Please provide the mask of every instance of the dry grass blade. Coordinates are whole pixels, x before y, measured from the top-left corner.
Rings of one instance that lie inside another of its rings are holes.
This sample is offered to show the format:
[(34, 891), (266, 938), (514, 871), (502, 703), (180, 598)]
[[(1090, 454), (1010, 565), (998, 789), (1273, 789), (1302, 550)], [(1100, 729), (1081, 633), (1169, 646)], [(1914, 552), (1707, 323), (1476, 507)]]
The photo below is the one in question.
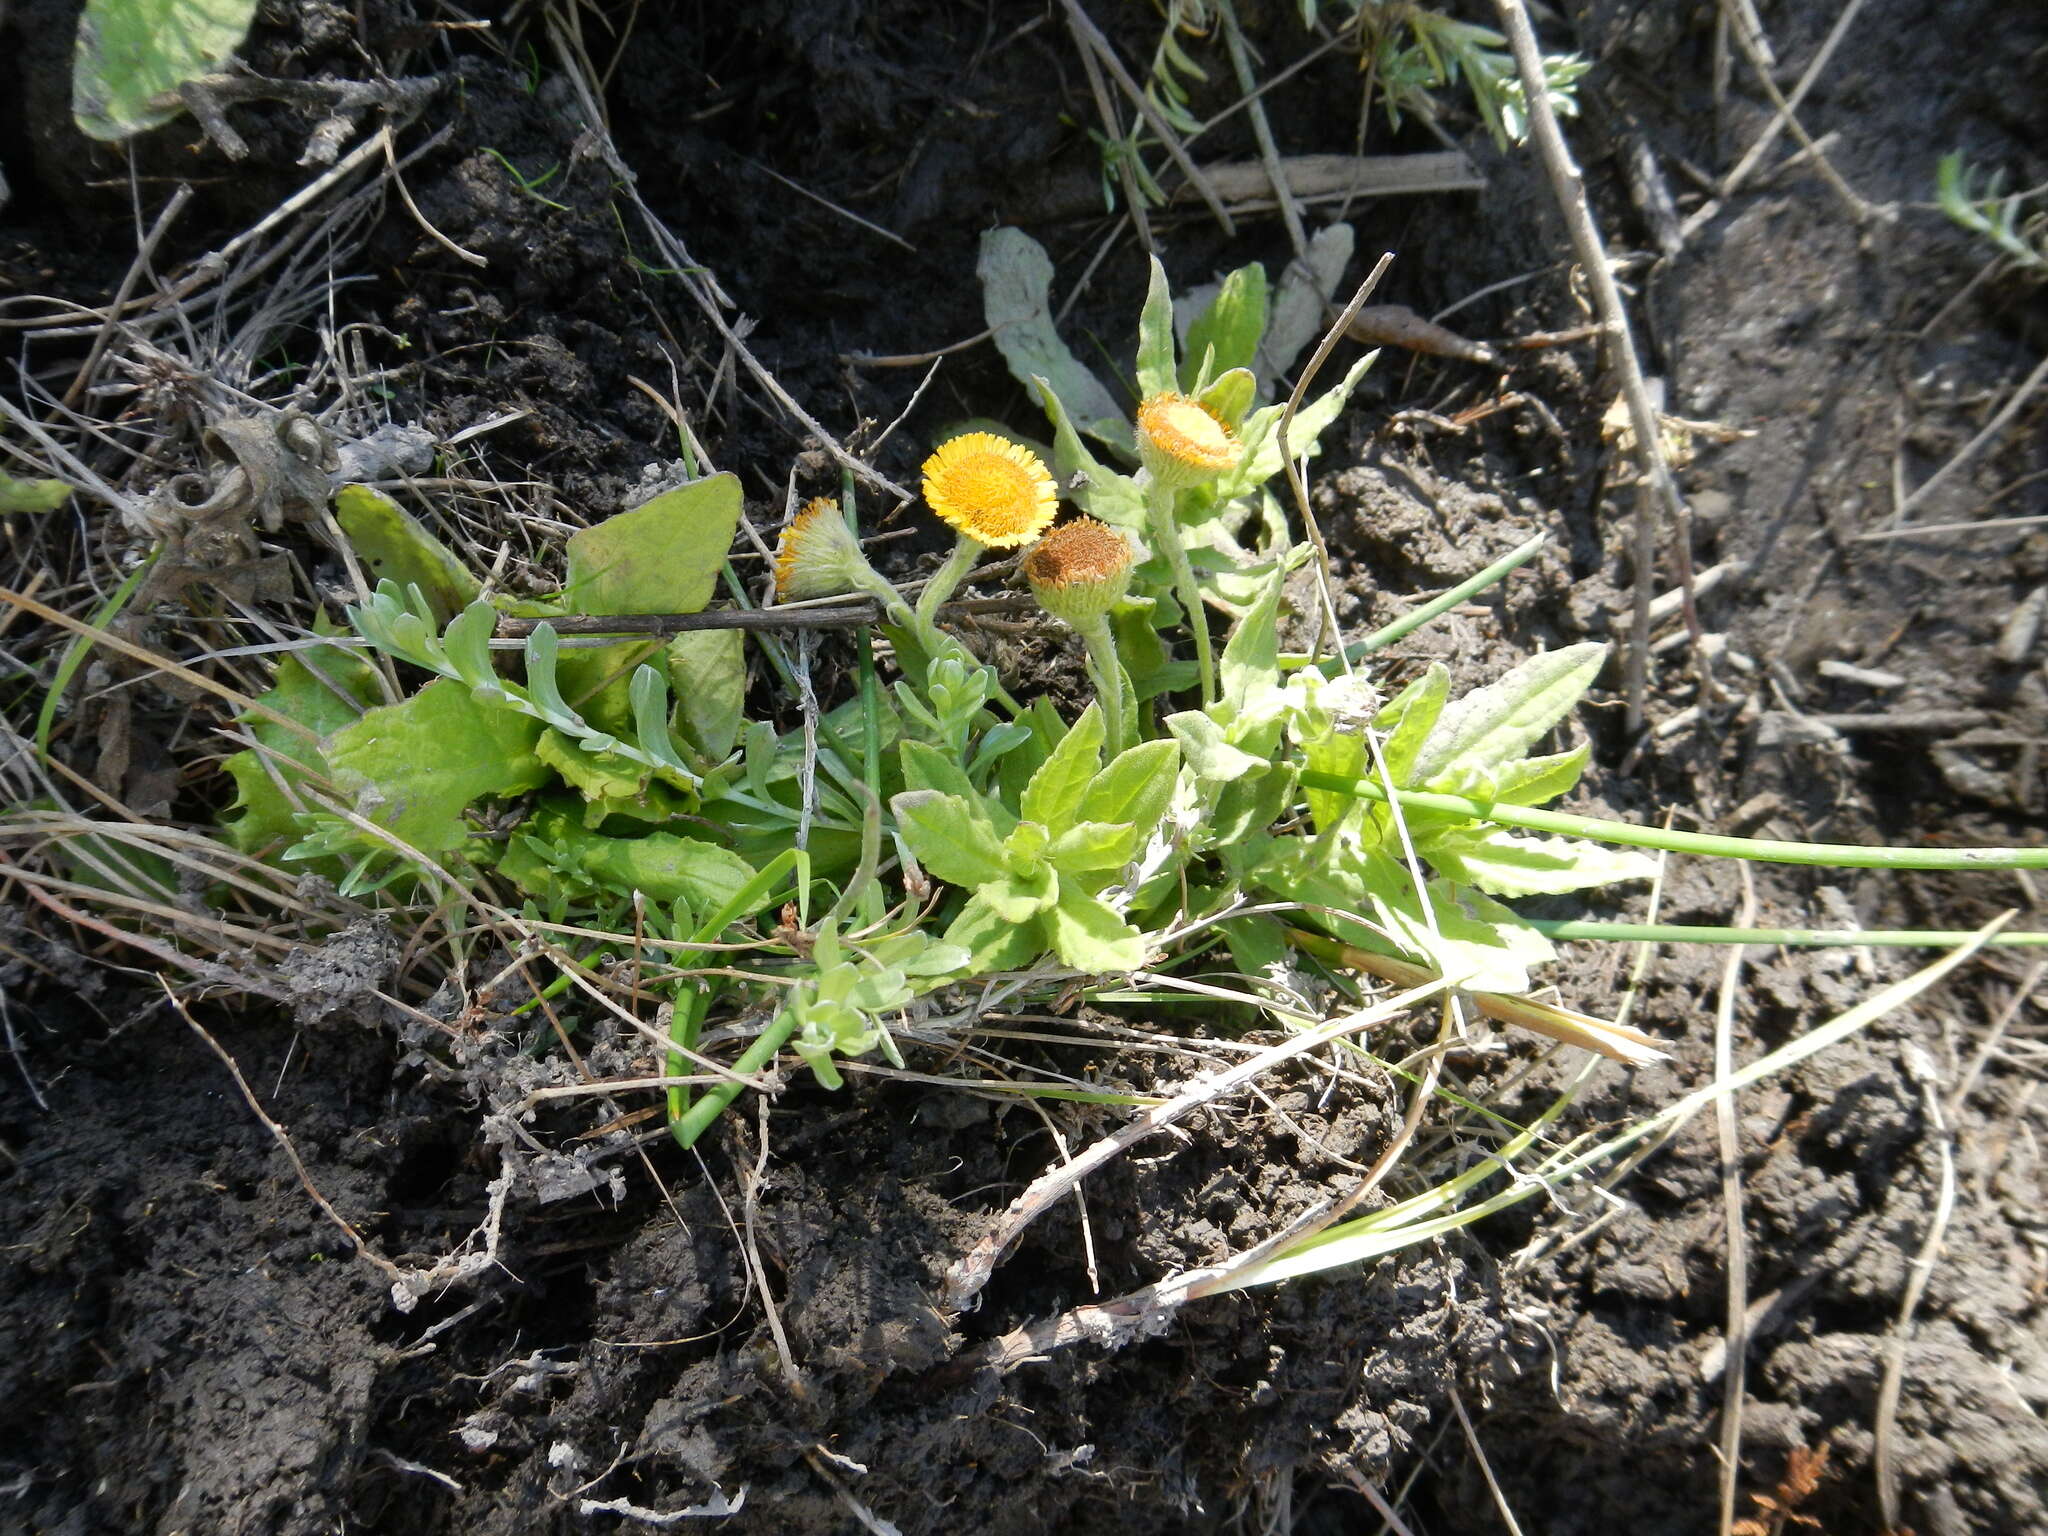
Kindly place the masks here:
[(1256, 1056), (1216, 1074), (1201, 1078), (1168, 1102), (1149, 1111), (1123, 1129), (1094, 1143), (1071, 1161), (1035, 1179), (988, 1232), (946, 1272), (945, 1304), (950, 1311), (964, 1310), (980, 1292), (998, 1262), (1027, 1227), (1086, 1176), (1138, 1142), (1233, 1091), (1280, 1064), (1379, 1023), (1444, 990), (1441, 979), (1300, 1033)]
[[(1736, 1093), (1730, 1092), (1716, 1101), (1726, 1248), (1726, 1361), (1720, 1447), (1720, 1494), (1719, 1527), (1724, 1536), (1732, 1536), (1741, 1470), (1741, 1436), (1748, 1350), (1748, 1257), (1743, 1207), (1739, 1120)], [(1734, 1074), (1733, 1041), (1736, 1005), (1745, 951), (1736, 945), (1725, 961), (1715, 1016), (1714, 1074), (1727, 1079)], [(1746, 866), (1739, 866), (1744, 893), (1735, 924), (1745, 928), (1755, 920), (1756, 902), (1753, 877)]]
[[(1528, 998), (1495, 993), (1461, 992), (1486, 1017), (1566, 1044), (1578, 1046), (1613, 1060), (1639, 1065), (1666, 1059), (1667, 1053), (1649, 1036), (1621, 1022), (1603, 1020), (1573, 1009)], [(1438, 979), (1422, 965), (1364, 951), (1303, 930), (1289, 929), (1288, 938), (1300, 948), (1341, 965), (1366, 972), (1402, 987), (1420, 987)]]

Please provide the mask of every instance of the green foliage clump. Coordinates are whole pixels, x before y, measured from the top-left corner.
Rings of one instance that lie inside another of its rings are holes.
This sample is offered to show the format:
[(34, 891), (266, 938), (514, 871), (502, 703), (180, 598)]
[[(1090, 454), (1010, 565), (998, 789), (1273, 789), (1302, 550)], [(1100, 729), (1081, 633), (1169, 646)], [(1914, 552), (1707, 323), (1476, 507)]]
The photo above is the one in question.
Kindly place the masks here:
[[(1259, 399), (1271, 301), (1261, 268), (1234, 272), (1176, 342), (1172, 296), (1155, 262), (1136, 346), (1137, 425), (1060, 341), (1043, 303), (1051, 266), (1023, 236), (998, 233), (983, 252), (983, 283), (1006, 357), (1046, 410), (1056, 482), (1094, 519), (1095, 560), (1117, 579), (1091, 611), (1090, 672), (1101, 695), (1070, 724), (1044, 699), (1020, 706), (983, 664), (864, 569), (857, 549), (812, 525), (784, 554), (830, 558), (832, 571), (879, 596), (903, 675), (885, 690), (869, 668), (858, 698), (785, 728), (747, 713), (746, 656), (736, 635), (564, 637), (562, 615), (692, 614), (712, 599), (741, 511), (734, 476), (700, 478), (571, 537), (559, 595), (515, 602), (483, 590), (421, 526), (362, 486), (340, 494), (341, 525), (381, 582), (348, 616), (370, 656), (327, 640), (287, 660), (248, 726), (254, 744), (227, 763), (239, 792), (226, 827), (237, 846), (326, 874), (348, 893), (510, 890), (528, 918), (601, 936), (584, 969), (657, 939), (674, 962), (639, 982), (669, 1001), (670, 1074), (686, 1077), (712, 1020), (765, 1019), (731, 1070), (743, 1078), (789, 1047), (828, 1089), (841, 1086), (839, 1061), (876, 1052), (899, 1061), (893, 1034), (940, 988), (1003, 983), (1045, 992), (1188, 963), (1218, 933), (1250, 976), (1287, 957), (1300, 930), (1488, 992), (1523, 993), (1551, 945), (1504, 902), (1649, 874), (1643, 856), (1366, 798), (1360, 781), (1532, 807), (1571, 789), (1587, 753), (1535, 750), (1594, 678), (1601, 648), (1582, 645), (1539, 658), (1458, 700), (1439, 666), (1387, 701), (1364, 678), (1280, 652), (1283, 589), (1310, 556), (1267, 483), (1282, 469), (1281, 440), (1305, 456), (1336, 420), (1371, 358), (1294, 412)], [(732, 1080), (669, 1090), (671, 1125), (687, 1145), (739, 1091)], [(709, 945), (752, 952), (749, 966), (709, 963)], [(509, 616), (527, 632), (509, 645), (494, 638)], [(1208, 647), (1212, 619), (1229, 624), (1219, 656)], [(774, 667), (788, 660), (766, 639), (753, 641)]]

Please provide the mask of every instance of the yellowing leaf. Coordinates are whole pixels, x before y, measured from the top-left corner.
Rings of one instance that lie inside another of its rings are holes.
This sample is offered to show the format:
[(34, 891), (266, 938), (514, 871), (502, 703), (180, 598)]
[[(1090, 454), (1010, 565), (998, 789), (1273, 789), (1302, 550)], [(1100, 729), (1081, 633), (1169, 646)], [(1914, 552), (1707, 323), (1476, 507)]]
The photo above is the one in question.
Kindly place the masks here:
[(21, 479), (0, 472), (0, 515), (15, 513), (44, 513), (60, 510), (72, 493), (72, 487), (64, 481), (53, 479)]
[(257, 7), (256, 0), (87, 0), (74, 52), (72, 109), (79, 129), (90, 137), (113, 142), (169, 121), (184, 109), (178, 93), (181, 86), (223, 69), (246, 36)]
[(437, 624), (442, 626), (480, 596), (480, 584), (464, 565), (421, 522), (389, 496), (366, 485), (346, 485), (335, 494), (336, 519), (373, 582), (389, 579), (402, 588), (417, 584), (433, 610)]

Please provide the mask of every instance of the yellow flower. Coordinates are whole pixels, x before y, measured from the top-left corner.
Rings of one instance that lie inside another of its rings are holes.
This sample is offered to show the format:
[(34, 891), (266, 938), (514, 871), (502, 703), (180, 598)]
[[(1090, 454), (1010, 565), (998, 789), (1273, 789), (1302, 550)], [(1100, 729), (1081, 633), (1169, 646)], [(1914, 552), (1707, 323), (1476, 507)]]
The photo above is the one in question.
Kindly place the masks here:
[(1237, 464), (1242, 447), (1233, 429), (1204, 402), (1173, 392), (1164, 392), (1146, 399), (1137, 411), (1138, 443), (1142, 462), (1158, 482), (1176, 490), (1203, 484)]
[(823, 597), (864, 589), (871, 570), (846, 524), (838, 503), (822, 496), (806, 503), (780, 534), (775, 559), (775, 590), (778, 603)]
[(1128, 541), (1120, 533), (1094, 518), (1081, 517), (1053, 529), (1025, 555), (1021, 568), (1042, 608), (1079, 629), (1103, 618), (1128, 591), (1135, 557)]
[(1052, 475), (1035, 453), (993, 433), (971, 431), (946, 441), (923, 465), (923, 493), (930, 508), (962, 536), (984, 546), (1009, 549), (1032, 541), (1050, 524), (1057, 510), (1057, 493)]

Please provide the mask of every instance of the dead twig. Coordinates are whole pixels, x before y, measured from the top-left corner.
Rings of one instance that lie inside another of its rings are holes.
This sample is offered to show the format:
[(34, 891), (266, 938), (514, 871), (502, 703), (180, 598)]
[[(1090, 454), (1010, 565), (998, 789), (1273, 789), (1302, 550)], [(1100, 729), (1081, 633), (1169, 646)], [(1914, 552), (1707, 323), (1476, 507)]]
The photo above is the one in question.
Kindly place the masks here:
[(1368, 1027), (1444, 990), (1444, 983), (1439, 979), (1366, 1009), (1303, 1031), (1247, 1060), (1213, 1076), (1201, 1077), (1165, 1104), (1158, 1105), (1118, 1131), (1097, 1141), (1072, 1160), (1035, 1179), (988, 1232), (946, 1272), (945, 1306), (953, 1312), (966, 1308), (985, 1286), (996, 1264), (1034, 1220), (1089, 1174), (1140, 1141), (1286, 1061)]
[(1955, 1203), (1956, 1187), (1952, 1135), (1944, 1117), (1934, 1064), (1916, 1047), (1908, 1045), (1905, 1067), (1920, 1087), (1940, 1170), (1940, 1182), (1926, 1232), (1909, 1268), (1896, 1319), (1886, 1343), (1884, 1369), (1873, 1417), (1873, 1467), (1885, 1531), (1902, 1531), (1894, 1450), (1897, 1414), (1915, 1313), (1937, 1261)]
[[(1226, 207), (1200, 167), (1192, 160), (1177, 134), (1145, 92), (1137, 84), (1108, 41), (1077, 0), (1061, 0), (1070, 25), (1083, 49), (1085, 64), (1090, 53), (1100, 61), (1189, 182), (1209, 208), (1226, 235), (1234, 236), (1237, 228)], [(1105, 127), (1114, 127), (1113, 115), (1104, 109)], [(1148, 233), (1144, 243), (1149, 251), (1153, 247)]]
[(1619, 375), (1635, 438), (1634, 446), (1642, 481), (1636, 514), (1634, 590), (1635, 612), (1626, 667), (1627, 729), (1637, 732), (1643, 723), (1649, 656), (1648, 616), (1655, 545), (1654, 515), (1660, 502), (1678, 533), (1676, 550), (1689, 576), (1689, 550), (1685, 549), (1686, 508), (1662, 451), (1662, 433), (1632, 338), (1630, 326), (1585, 195), (1583, 177), (1563, 137), (1549, 99), (1540, 54), (1522, 0), (1495, 0), (1528, 101), (1530, 126), (1608, 338), (1610, 360)]

